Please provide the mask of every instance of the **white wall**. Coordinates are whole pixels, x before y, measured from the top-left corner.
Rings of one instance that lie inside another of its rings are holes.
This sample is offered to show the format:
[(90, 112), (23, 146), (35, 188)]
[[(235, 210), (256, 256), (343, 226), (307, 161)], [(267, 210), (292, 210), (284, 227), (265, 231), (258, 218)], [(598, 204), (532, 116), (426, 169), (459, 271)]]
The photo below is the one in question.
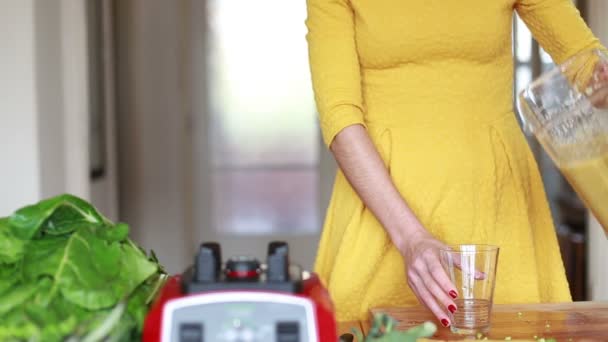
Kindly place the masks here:
[(0, 159), (0, 216), (7, 215), (19, 207), (44, 198), (67, 191), (88, 198), (88, 102), (86, 70), (86, 37), (81, 33), (86, 31), (85, 2), (77, 0), (3, 0), (0, 4), (0, 83)]
[(0, 216), (4, 216), (11, 212), (17, 204), (32, 202), (40, 196), (41, 188), (38, 172), (39, 165), (38, 140), (38, 108), (36, 103), (33, 99), (36, 93), (36, 77), (34, 67), (34, 38), (35, 34), (34, 19), (34, 0), (17, 0), (15, 1), (4, 1), (0, 3), (0, 70), (0, 92), (2, 99), (0, 103), (0, 170)]
[[(608, 239), (597, 221), (591, 216), (588, 230), (589, 236), (589, 262), (588, 275), (590, 296), (592, 300), (608, 300)], [(589, 5), (588, 12), (590, 17), (588, 19), (590, 25), (595, 34), (602, 40), (604, 46), (608, 46), (608, 1), (604, 0), (589, 0)]]

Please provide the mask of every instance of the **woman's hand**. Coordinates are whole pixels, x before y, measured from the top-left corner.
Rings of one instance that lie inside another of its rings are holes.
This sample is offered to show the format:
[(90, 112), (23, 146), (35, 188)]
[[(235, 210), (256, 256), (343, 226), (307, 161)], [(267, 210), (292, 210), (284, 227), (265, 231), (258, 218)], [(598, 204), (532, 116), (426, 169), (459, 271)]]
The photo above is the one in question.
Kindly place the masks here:
[(598, 63), (595, 68), (595, 75), (593, 79), (590, 83), (588, 87), (588, 93), (589, 99), (593, 106), (597, 108), (604, 109), (608, 108), (608, 65), (602, 63)]
[(447, 328), (451, 324), (447, 311), (454, 313), (458, 308), (453, 300), (457, 298), (458, 294), (455, 287), (448, 277), (440, 261), (440, 250), (446, 247), (443, 243), (436, 239), (426, 230), (422, 230), (415, 236), (410, 238), (402, 244), (400, 250), (407, 266), (407, 280), (409, 285), (421, 303), (427, 306), (442, 324)]

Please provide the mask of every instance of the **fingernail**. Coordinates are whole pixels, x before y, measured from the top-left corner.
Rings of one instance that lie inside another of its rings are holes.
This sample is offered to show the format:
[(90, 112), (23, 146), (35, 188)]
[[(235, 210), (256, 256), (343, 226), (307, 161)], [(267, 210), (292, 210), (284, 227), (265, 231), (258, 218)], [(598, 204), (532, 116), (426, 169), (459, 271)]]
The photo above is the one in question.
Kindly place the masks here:
[(451, 290), (449, 293), (450, 296), (454, 299), (456, 299), (458, 296), (456, 292), (457, 291)]
[(450, 324), (448, 320), (446, 319), (442, 319), (441, 322), (444, 327), (449, 327)]
[(457, 309), (455, 305), (451, 304), (448, 307), (448, 309), (452, 314), (456, 312)]

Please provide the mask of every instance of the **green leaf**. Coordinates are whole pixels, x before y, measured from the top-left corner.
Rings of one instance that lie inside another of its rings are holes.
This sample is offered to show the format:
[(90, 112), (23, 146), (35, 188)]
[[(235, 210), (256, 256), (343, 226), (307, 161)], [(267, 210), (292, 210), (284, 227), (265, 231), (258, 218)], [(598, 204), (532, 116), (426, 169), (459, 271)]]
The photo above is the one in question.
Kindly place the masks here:
[[(153, 254), (149, 257), (144, 250), (128, 238), (129, 228), (125, 223), (114, 224), (97, 212), (93, 206), (79, 198), (69, 195), (61, 195), (20, 209), (8, 218), (0, 218), (0, 341), (80, 341), (87, 336), (93, 340), (100, 336), (103, 341), (128, 341), (139, 340), (146, 315), (151, 301), (164, 283), (166, 275)], [(120, 304), (124, 306), (119, 313)]]
[(18, 237), (24, 240), (28, 240), (38, 233), (41, 226), (44, 222), (53, 212), (57, 206), (61, 203), (62, 199), (61, 197), (55, 197), (40, 202), (34, 205), (27, 206), (17, 210), (14, 214), (9, 217), (8, 222), (14, 234)]
[(66, 336), (70, 335), (72, 331), (76, 328), (78, 323), (78, 319), (73, 315), (69, 315), (60, 321), (50, 325), (48, 324), (43, 325), (43, 328), (41, 336), (41, 341), (63, 341)]
[(90, 244), (92, 256), (91, 260), (93, 263), (94, 267), (100, 274), (104, 278), (112, 279), (118, 276), (118, 274), (121, 270), (121, 259), (123, 256), (123, 251), (119, 242), (108, 243), (107, 241), (99, 239), (91, 239)]
[(19, 267), (15, 264), (10, 265), (0, 266), (0, 301), (3, 294), (8, 290), (14, 286), (20, 280), (19, 273)]
[(129, 226), (124, 223), (119, 223), (114, 226), (110, 228), (102, 229), (99, 232), (100, 237), (105, 240), (109, 242), (122, 242), (126, 240), (128, 236), (129, 232)]
[(77, 308), (68, 303), (60, 297), (49, 306), (45, 306), (37, 302), (32, 298), (7, 314), (2, 316), (0, 322), (0, 340), (18, 340), (59, 342), (64, 340), (69, 335), (77, 328), (79, 320), (83, 320), (85, 316), (90, 316), (91, 314)]
[(74, 231), (78, 226), (97, 225), (103, 225), (110, 222), (99, 214), (95, 208), (85, 201), (77, 197), (70, 195), (62, 195), (50, 199), (44, 200), (34, 205), (27, 206), (18, 210), (9, 218), (8, 222), (16, 236), (24, 240), (29, 240), (36, 236), (42, 232), (52, 235), (59, 235), (68, 233)]
[(2, 218), (0, 221), (0, 264), (8, 264), (15, 263), (23, 257), (25, 250), (26, 241), (17, 238), (10, 229), (7, 218)]
[(430, 337), (434, 335), (437, 330), (437, 326), (434, 324), (430, 322), (426, 322), (420, 325), (409, 329), (406, 333), (407, 334), (411, 336), (413, 336), (417, 338)]
[(83, 340), (83, 342), (91, 342), (100, 341), (111, 333), (113, 329), (117, 326), (125, 310), (126, 306), (125, 302), (120, 302), (116, 307), (105, 316), (97, 325)]
[(28, 249), (24, 257), (22, 267), (25, 280), (30, 281), (35, 281), (42, 276), (49, 276), (54, 277), (62, 261), (65, 262), (68, 260), (63, 260), (66, 252), (66, 248), (70, 240), (70, 237), (50, 237), (50, 236), (43, 239), (35, 240), (31, 241)]
[(40, 341), (40, 329), (34, 324), (30, 322), (20, 322), (16, 319), (12, 317), (5, 317), (0, 325), (0, 341), (22, 341), (26, 340), (31, 341)]
[(418, 326), (411, 328), (406, 331), (396, 331), (395, 329), (397, 322), (395, 319), (386, 314), (380, 313), (373, 316), (372, 325), (368, 334), (364, 340), (359, 337), (359, 340), (367, 342), (377, 341), (380, 342), (415, 342), (419, 338), (430, 337), (434, 335), (437, 329), (436, 325), (430, 322), (426, 322)]
[(36, 240), (32, 242), (33, 249), (26, 254), (23, 267), (25, 279), (33, 280), (41, 276), (52, 276), (54, 282), (47, 300), (51, 300), (60, 292), (68, 300), (85, 308), (93, 310), (110, 307), (129, 294), (149, 277), (157, 271), (157, 266), (129, 244), (112, 243), (99, 239), (90, 228), (82, 228), (68, 237), (50, 237), (43, 240)]
[(3, 294), (0, 303), (0, 315), (1, 315), (10, 311), (14, 308), (20, 305), (33, 296), (37, 288), (37, 285), (33, 283), (29, 283), (25, 284), (21, 283), (18, 283), (8, 291)]
[[(130, 315), (135, 321), (140, 328), (143, 327), (144, 320), (147, 313), (149, 304), (151, 303), (167, 280), (167, 275), (157, 274), (149, 278), (134, 291), (129, 300), (127, 310)], [(141, 329), (136, 332), (141, 333)]]

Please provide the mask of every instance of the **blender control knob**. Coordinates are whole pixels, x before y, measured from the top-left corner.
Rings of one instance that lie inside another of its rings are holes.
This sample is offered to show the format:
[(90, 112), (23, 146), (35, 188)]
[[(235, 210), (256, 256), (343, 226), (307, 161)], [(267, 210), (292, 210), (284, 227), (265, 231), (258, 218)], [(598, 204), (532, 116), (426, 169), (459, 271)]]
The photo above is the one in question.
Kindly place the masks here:
[(284, 282), (289, 281), (289, 256), (288, 243), (279, 241), (275, 241), (270, 243), (268, 248), (267, 267), (267, 277), (268, 281), (273, 282)]
[(221, 248), (219, 244), (214, 242), (209, 242), (201, 244), (198, 255), (196, 256), (195, 265), (195, 273), (196, 281), (201, 282), (214, 282), (218, 279), (221, 269)]

